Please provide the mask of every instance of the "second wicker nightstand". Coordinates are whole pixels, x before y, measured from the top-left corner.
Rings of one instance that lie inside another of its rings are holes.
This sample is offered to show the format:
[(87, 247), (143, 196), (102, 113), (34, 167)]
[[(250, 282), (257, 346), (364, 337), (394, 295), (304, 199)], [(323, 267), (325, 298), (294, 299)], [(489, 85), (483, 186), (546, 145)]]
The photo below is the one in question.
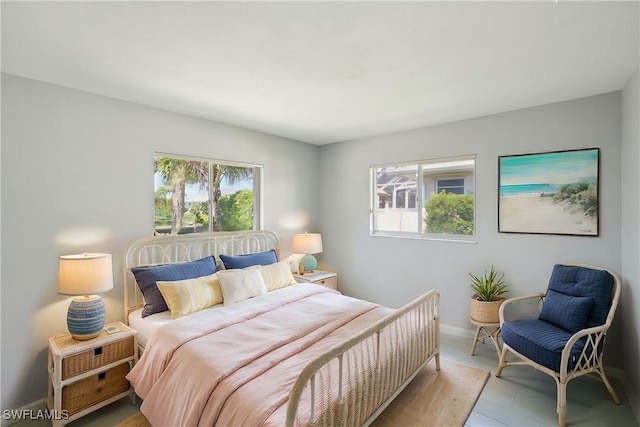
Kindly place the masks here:
[(294, 274), (294, 278), (299, 281), (303, 281), (318, 284), (327, 287), (331, 289), (337, 290), (338, 286), (337, 279), (337, 273), (324, 271), (316, 270), (310, 273), (306, 273), (302, 275), (298, 274)]

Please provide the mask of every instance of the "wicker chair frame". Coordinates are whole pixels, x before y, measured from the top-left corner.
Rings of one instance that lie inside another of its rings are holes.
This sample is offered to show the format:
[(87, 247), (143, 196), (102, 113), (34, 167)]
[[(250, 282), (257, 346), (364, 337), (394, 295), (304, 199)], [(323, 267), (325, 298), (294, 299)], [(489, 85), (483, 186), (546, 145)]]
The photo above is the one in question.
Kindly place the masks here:
[[(513, 349), (509, 345), (504, 344), (499, 363), (495, 376), (500, 378), (505, 367), (519, 365), (527, 365), (547, 374), (554, 378), (557, 388), (557, 406), (558, 422), (561, 427), (566, 426), (567, 406), (567, 400), (566, 391), (568, 382), (573, 379), (588, 374), (597, 373), (609, 392), (612, 399), (617, 405), (621, 403), (605, 374), (603, 364), (604, 342), (606, 334), (613, 320), (620, 296), (621, 284), (619, 277), (611, 271), (600, 267), (584, 264), (573, 264), (565, 263), (561, 265), (584, 267), (608, 272), (614, 278), (614, 291), (606, 321), (603, 325), (581, 330), (571, 336), (565, 345), (562, 352), (559, 372), (539, 364)], [(537, 304), (541, 309), (546, 293), (540, 293), (507, 299), (500, 308), (500, 326), (505, 322), (505, 309), (510, 305), (537, 298), (542, 304)], [(567, 369), (572, 347), (576, 342), (586, 336), (586, 342), (584, 348), (572, 370)], [(512, 353), (520, 359), (516, 361), (507, 361), (507, 353)], [(591, 348), (596, 349), (601, 348), (601, 351), (587, 351)]]

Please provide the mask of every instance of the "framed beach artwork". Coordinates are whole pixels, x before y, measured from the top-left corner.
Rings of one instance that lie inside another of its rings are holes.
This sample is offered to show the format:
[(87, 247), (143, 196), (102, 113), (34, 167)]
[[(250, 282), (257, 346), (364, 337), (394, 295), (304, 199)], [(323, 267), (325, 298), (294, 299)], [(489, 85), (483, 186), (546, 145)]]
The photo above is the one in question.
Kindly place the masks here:
[(499, 189), (498, 226), (499, 232), (591, 236), (598, 236), (599, 156), (599, 148), (504, 156), (499, 156)]

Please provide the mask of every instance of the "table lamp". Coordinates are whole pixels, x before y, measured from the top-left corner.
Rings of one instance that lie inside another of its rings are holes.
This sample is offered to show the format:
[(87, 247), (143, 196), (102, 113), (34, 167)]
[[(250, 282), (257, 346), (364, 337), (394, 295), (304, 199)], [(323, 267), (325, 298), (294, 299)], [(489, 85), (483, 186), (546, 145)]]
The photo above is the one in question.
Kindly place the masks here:
[(86, 340), (94, 338), (100, 334), (105, 323), (105, 304), (101, 297), (94, 294), (107, 291), (113, 288), (112, 255), (103, 253), (84, 253), (82, 254), (60, 256), (59, 267), (58, 293), (66, 295), (75, 295), (70, 304), (67, 315), (67, 323), (68, 329), (73, 338), (77, 340)]
[(317, 265), (317, 261), (313, 254), (321, 253), (323, 249), (322, 246), (321, 234), (317, 233), (306, 233), (302, 234), (295, 234), (293, 237), (292, 249), (294, 253), (304, 254), (300, 261), (304, 268), (304, 271), (313, 271)]

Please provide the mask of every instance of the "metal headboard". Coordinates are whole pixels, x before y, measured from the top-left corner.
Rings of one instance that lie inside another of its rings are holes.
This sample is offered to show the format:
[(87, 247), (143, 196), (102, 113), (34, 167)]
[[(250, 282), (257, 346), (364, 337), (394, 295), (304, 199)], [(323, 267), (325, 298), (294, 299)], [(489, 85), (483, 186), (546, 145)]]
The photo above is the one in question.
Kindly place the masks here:
[(219, 232), (156, 236), (144, 238), (134, 241), (129, 247), (126, 253), (124, 263), (124, 298), (125, 320), (127, 324), (130, 312), (144, 305), (143, 297), (131, 272), (131, 267), (146, 266), (193, 261), (210, 255), (219, 256), (220, 254), (235, 255), (275, 250), (279, 260), (279, 240), (276, 234), (270, 231), (239, 231), (237, 232)]

